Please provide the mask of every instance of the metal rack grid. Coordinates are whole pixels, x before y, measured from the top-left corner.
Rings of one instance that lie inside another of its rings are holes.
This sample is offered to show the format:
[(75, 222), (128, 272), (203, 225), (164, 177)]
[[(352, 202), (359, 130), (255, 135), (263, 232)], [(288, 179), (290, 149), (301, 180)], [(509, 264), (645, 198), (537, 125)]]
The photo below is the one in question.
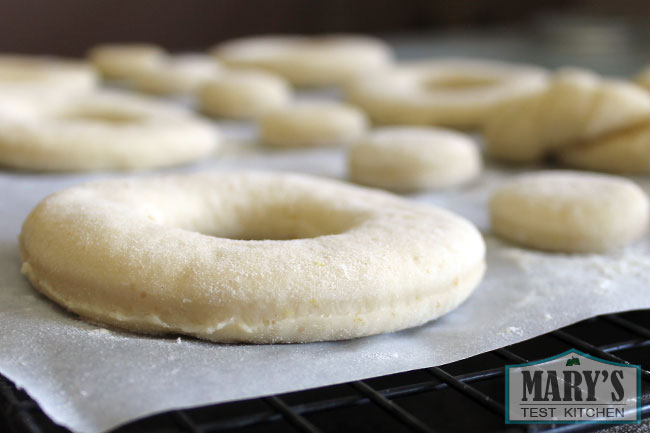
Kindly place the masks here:
[[(631, 312), (596, 317), (527, 341), (445, 365), (331, 386), (286, 394), (190, 409), (173, 411), (139, 420), (118, 429), (113, 433), (149, 432), (154, 433), (260, 432), (333, 432), (337, 431), (400, 432), (504, 431), (511, 432), (585, 432), (604, 428), (596, 424), (537, 425), (504, 425), (504, 366), (546, 358), (573, 348), (606, 360), (642, 365), (642, 418), (650, 417), (650, 309)], [(40, 433), (68, 431), (50, 421), (30, 397), (0, 376), (0, 431)]]

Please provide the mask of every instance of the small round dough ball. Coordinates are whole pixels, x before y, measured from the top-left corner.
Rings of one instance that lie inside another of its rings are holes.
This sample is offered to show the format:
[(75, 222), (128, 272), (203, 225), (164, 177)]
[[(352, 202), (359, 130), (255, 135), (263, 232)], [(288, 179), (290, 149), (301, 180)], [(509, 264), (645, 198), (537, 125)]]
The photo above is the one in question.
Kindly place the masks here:
[(140, 43), (134, 44), (104, 44), (94, 47), (89, 54), (89, 60), (95, 67), (105, 78), (117, 80), (131, 79), (134, 75), (141, 71), (154, 69), (165, 62), (166, 54), (164, 50), (156, 45)]
[(450, 187), (468, 181), (479, 174), (481, 167), (481, 160), (478, 148), (469, 137), (463, 134), (437, 128), (417, 127), (388, 127), (378, 129), (362, 139), (350, 148), (348, 158), (349, 179), (358, 183), (399, 192), (411, 192), (420, 190)]
[(618, 176), (559, 170), (538, 172), (523, 175), (512, 180), (498, 189), (492, 197), (489, 205), (492, 228), (499, 236), (521, 245), (537, 249), (570, 253), (596, 253), (622, 246), (640, 237), (646, 230), (648, 224), (649, 206), (648, 199), (644, 191), (631, 181)]
[(197, 54), (185, 54), (170, 57), (163, 63), (158, 64), (154, 67), (141, 69), (135, 72), (132, 78), (132, 84), (138, 91), (160, 95), (180, 95), (193, 93), (206, 81), (216, 76), (221, 70), (217, 61), (208, 56)]
[(259, 71), (248, 71), (242, 70), (226, 72), (205, 82), (198, 91), (199, 103), (203, 112), (211, 116), (218, 118), (247, 119), (254, 118), (271, 109), (284, 106), (291, 100), (292, 94), (289, 84), (279, 76)]
[(355, 141), (366, 131), (368, 123), (364, 114), (359, 110), (351, 106), (337, 102), (325, 101), (302, 101), (286, 107), (266, 112), (260, 119), (260, 129), (261, 141), (267, 145), (277, 147), (309, 147), (339, 145), (348, 145)]

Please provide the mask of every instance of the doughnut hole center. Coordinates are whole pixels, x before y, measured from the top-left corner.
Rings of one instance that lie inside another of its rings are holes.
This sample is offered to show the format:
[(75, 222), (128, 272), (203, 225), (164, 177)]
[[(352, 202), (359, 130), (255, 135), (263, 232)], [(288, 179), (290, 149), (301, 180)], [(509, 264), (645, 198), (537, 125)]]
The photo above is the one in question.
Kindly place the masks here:
[(326, 209), (310, 210), (289, 206), (267, 206), (265, 210), (257, 211), (249, 211), (241, 214), (238, 223), (215, 227), (206, 234), (213, 236), (237, 240), (287, 240), (308, 239), (323, 236), (340, 234), (351, 228), (354, 224), (354, 219), (352, 215), (347, 215), (343, 212), (336, 212)]
[(354, 227), (364, 220), (364, 214), (358, 211), (336, 208), (330, 205), (316, 202), (308, 197), (302, 197), (302, 201), (271, 203), (231, 203), (214, 207), (210, 211), (195, 213), (193, 217), (189, 216), (170, 223), (177, 227), (214, 237), (250, 241), (273, 240), (281, 241), (316, 238), (322, 236), (341, 234)]
[(499, 81), (495, 78), (484, 77), (465, 75), (467, 76), (458, 75), (456, 76), (441, 76), (425, 79), (423, 84), (425, 88), (431, 91), (471, 91), (495, 85)]

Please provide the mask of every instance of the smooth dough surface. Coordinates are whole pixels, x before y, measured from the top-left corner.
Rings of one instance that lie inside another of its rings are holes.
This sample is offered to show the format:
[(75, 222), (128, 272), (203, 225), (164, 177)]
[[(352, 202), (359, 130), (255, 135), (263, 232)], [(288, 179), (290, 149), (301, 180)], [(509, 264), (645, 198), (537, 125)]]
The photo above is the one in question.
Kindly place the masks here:
[(354, 338), (421, 325), (452, 310), (467, 298), (483, 277), (485, 247), (481, 235), (471, 223), (445, 210), (406, 201), (392, 195), (331, 180), (281, 173), (231, 172), (130, 180), (113, 180), (79, 186), (50, 195), (33, 210), (24, 223), (20, 237), (22, 271), (36, 288), (64, 307), (91, 320), (145, 333), (181, 333), (219, 342), (302, 342)]
[(218, 132), (214, 126), (194, 116), (188, 111), (143, 97), (111, 92), (93, 92), (79, 96), (38, 100), (28, 98), (0, 99), (0, 165), (19, 169), (53, 171), (61, 171), (147, 168), (183, 164), (211, 154), (219, 143)]
[(201, 110), (212, 117), (221, 118), (246, 119), (256, 118), (265, 112), (288, 104), (292, 97), (292, 91), (287, 81), (277, 75), (261, 71), (243, 70), (233, 70), (225, 72), (203, 83), (198, 92), (198, 97)]
[(228, 41), (215, 47), (213, 52), (219, 60), (230, 66), (260, 68), (283, 76), (293, 84), (301, 86), (322, 86), (343, 84), (371, 72), (385, 68), (392, 62), (392, 51), (382, 40), (362, 36), (348, 35), (327, 35), (314, 37), (290, 35), (283, 36), (262, 36)]
[(81, 93), (89, 91), (95, 88), (97, 84), (97, 76), (94, 70), (90, 65), (83, 62), (53, 57), (20, 55), (0, 54), (0, 91), (4, 96), (8, 93), (31, 93), (40, 98), (45, 94), (76, 93)]
[(269, 146), (278, 147), (304, 147), (338, 145), (349, 145), (363, 134), (367, 128), (367, 120), (363, 112), (349, 105), (337, 102), (327, 101), (300, 101), (287, 106), (269, 111), (260, 116), (260, 134), (262, 143)]
[(481, 159), (478, 147), (469, 137), (463, 134), (443, 129), (428, 127), (385, 127), (373, 131), (350, 147), (348, 157), (349, 178), (355, 182), (399, 192), (411, 192), (426, 189), (436, 189), (454, 186), (474, 178), (480, 172)]
[(197, 54), (184, 54), (166, 57), (164, 61), (134, 71), (129, 80), (136, 90), (148, 93), (162, 95), (173, 95), (192, 94), (206, 81), (216, 76), (221, 72), (221, 68), (215, 59), (210, 56)]
[(532, 173), (519, 176), (499, 188), (492, 197), (489, 204), (492, 229), (500, 236), (521, 245), (537, 249), (571, 253), (586, 253), (601, 252), (624, 245), (640, 237), (647, 230), (649, 209), (648, 198), (641, 188), (631, 181), (621, 177), (583, 172), (558, 170)]
[(449, 58), (405, 64), (384, 72), (358, 80), (347, 86), (347, 96), (350, 101), (359, 106), (375, 121), (382, 124), (425, 125), (435, 125), (462, 128), (476, 128), (482, 125), (490, 110), (505, 100), (523, 95), (535, 90), (545, 83), (547, 74), (545, 70), (537, 67), (474, 59), (458, 59)]
[(137, 73), (144, 70), (150, 70), (157, 67), (165, 62), (167, 54), (162, 48), (155, 45), (143, 43), (132, 43), (128, 44), (104, 44), (93, 47), (89, 53), (88, 58), (93, 65), (105, 78), (117, 80), (131, 79)]

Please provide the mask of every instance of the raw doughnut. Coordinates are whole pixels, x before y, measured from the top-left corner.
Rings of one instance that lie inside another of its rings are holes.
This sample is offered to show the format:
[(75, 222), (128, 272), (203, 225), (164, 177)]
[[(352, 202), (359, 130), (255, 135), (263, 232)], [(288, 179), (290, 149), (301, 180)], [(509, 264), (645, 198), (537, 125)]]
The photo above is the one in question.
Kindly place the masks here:
[(557, 170), (527, 174), (518, 177), (498, 189), (492, 197), (489, 205), (492, 228), (501, 237), (522, 245), (538, 249), (571, 253), (581, 253), (600, 252), (622, 246), (640, 237), (646, 230), (648, 223), (649, 207), (647, 195), (634, 183), (624, 178), (608, 175)]
[(218, 143), (218, 137), (213, 126), (193, 116), (187, 111), (142, 97), (104, 92), (99, 92), (75, 97), (59, 98), (43, 101), (34, 101), (30, 99), (18, 99), (10, 101), (0, 101), (0, 165), (23, 169), (60, 171), (79, 170), (148, 168), (186, 163), (212, 153)]
[(142, 68), (134, 72), (131, 77), (131, 81), (134, 87), (140, 91), (154, 94), (165, 95), (190, 94), (195, 92), (202, 83), (218, 74), (221, 69), (216, 61), (208, 56), (192, 54), (169, 56), (165, 61), (146, 68)]
[(92, 90), (97, 85), (97, 77), (92, 67), (86, 63), (51, 57), (12, 55), (0, 55), (0, 91), (4, 96), (9, 92), (31, 92), (43, 98), (43, 93), (78, 93)]
[(550, 156), (568, 165), (587, 169), (620, 172), (650, 172), (650, 152), (645, 151), (650, 145), (644, 142), (650, 122), (650, 94), (634, 84), (613, 80), (605, 80), (590, 72), (576, 69), (566, 69), (558, 72), (545, 87), (525, 97), (504, 102), (491, 113), (484, 130), (487, 153), (496, 158), (512, 162), (535, 162)]
[(615, 134), (605, 136), (590, 142), (586, 145), (569, 148), (558, 155), (558, 160), (565, 165), (578, 168), (616, 173), (650, 173), (650, 122), (637, 127), (623, 130)]
[(367, 127), (367, 120), (363, 113), (355, 108), (342, 103), (326, 101), (301, 101), (283, 108), (272, 110), (262, 115), (260, 119), (261, 140), (266, 145), (278, 147), (303, 147), (337, 145), (347, 145), (360, 137), (365, 131)]
[(254, 118), (271, 109), (284, 106), (291, 100), (292, 95), (291, 90), (287, 82), (279, 76), (259, 71), (230, 71), (221, 74), (205, 82), (198, 91), (200, 107), (206, 114), (219, 118), (226, 118), (243, 119)]
[(359, 183), (400, 192), (409, 192), (426, 189), (444, 188), (462, 183), (478, 175), (481, 167), (480, 155), (477, 147), (468, 136), (447, 130), (423, 127), (387, 127), (376, 130), (360, 140), (350, 148), (348, 158), (349, 176), (352, 181)]
[(232, 40), (219, 45), (213, 51), (219, 60), (230, 66), (259, 68), (267, 70), (283, 76), (293, 84), (301, 86), (322, 86), (343, 84), (375, 70), (386, 68), (392, 62), (392, 53), (389, 47), (380, 40), (368, 37), (339, 35), (327, 35), (318, 37), (296, 36), (264, 36)]
[(164, 63), (167, 55), (163, 49), (155, 45), (140, 43), (142, 44), (106, 44), (97, 46), (92, 49), (89, 54), (89, 59), (93, 65), (97, 68), (105, 78), (118, 80), (131, 79), (135, 73), (144, 70), (150, 70)]
[(36, 288), (58, 303), (88, 319), (136, 331), (161, 334), (180, 333), (220, 342), (304, 342), (353, 338), (417, 326), (447, 313), (466, 299), (483, 277), (485, 248), (482, 237), (471, 223), (445, 210), (409, 202), (384, 193), (338, 182), (299, 175), (245, 172), (241, 173), (198, 174), (134, 180), (113, 180), (79, 186), (49, 196), (34, 209), (24, 223), (20, 237), (22, 270)]
[(347, 87), (347, 95), (349, 100), (363, 109), (375, 121), (382, 124), (437, 125), (460, 128), (475, 128), (480, 126), (491, 109), (503, 101), (533, 91), (543, 85), (546, 79), (546, 71), (536, 67), (480, 60), (460, 59), (442, 59), (408, 64), (383, 73), (356, 81)]

